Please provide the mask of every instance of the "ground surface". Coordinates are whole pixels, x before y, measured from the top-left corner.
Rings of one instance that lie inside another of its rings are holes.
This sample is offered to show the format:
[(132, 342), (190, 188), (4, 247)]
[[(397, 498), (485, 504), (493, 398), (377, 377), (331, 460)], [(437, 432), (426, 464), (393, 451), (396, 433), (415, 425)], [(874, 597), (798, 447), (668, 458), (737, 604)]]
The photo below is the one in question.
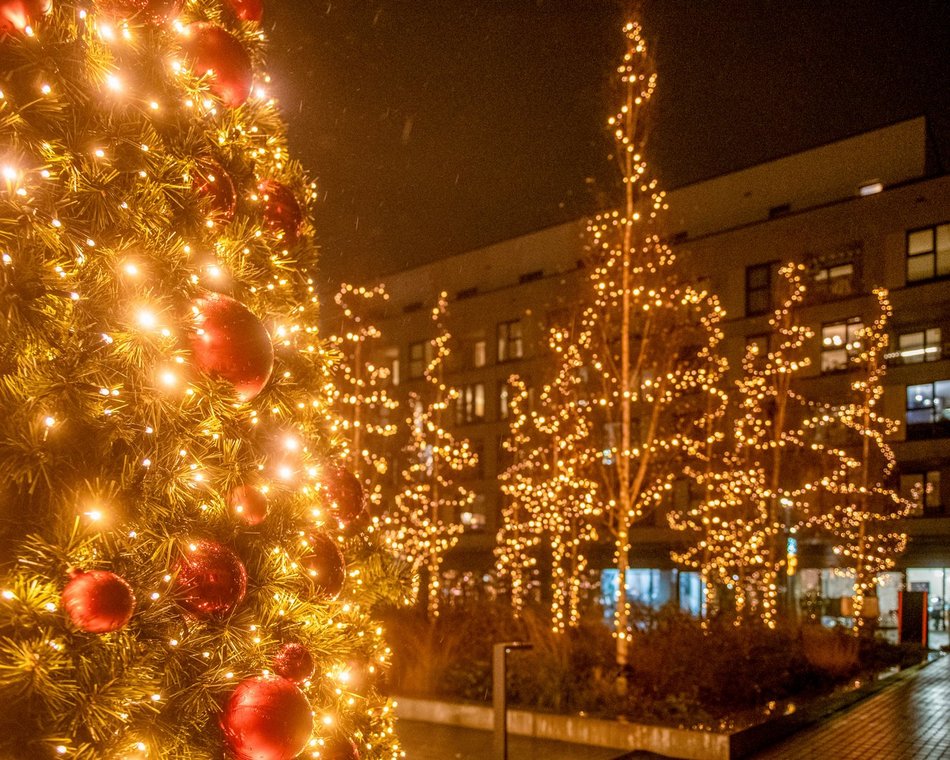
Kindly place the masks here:
[(950, 760), (950, 657), (944, 657), (907, 680), (890, 687), (848, 710), (796, 735), (788, 740), (758, 755), (757, 760)]

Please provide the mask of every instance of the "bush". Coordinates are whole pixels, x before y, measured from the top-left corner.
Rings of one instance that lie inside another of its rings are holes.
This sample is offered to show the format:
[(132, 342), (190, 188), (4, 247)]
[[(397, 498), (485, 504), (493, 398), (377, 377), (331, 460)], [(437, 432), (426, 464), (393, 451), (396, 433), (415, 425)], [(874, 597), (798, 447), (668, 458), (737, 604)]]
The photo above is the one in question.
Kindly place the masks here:
[(773, 702), (823, 693), (862, 670), (909, 664), (920, 659), (921, 652), (809, 626), (773, 629), (748, 623), (738, 626), (724, 619), (701, 622), (671, 607), (659, 611), (639, 610), (626, 673), (627, 693), (618, 694), (613, 638), (599, 616), (582, 621), (580, 626), (561, 635), (550, 630), (546, 610), (527, 609), (520, 620), (514, 620), (507, 606), (499, 602), (480, 601), (449, 609), (432, 622), (416, 611), (390, 612), (386, 625), (394, 656), (390, 682), (395, 694), (488, 702), (491, 697), (492, 643), (507, 640), (530, 640), (534, 649), (513, 655), (509, 662), (509, 698), (512, 704), (537, 709), (689, 725), (717, 723)]

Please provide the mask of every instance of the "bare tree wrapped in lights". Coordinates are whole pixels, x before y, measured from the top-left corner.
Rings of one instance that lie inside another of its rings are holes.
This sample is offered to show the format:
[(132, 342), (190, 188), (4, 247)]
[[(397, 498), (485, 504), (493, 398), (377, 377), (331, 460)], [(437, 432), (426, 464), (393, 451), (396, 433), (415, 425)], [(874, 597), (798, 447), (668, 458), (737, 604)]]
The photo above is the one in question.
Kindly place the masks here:
[(587, 549), (597, 538), (595, 519), (598, 513), (598, 484), (590, 478), (592, 457), (590, 419), (577, 410), (583, 389), (581, 375), (583, 364), (578, 348), (568, 340), (569, 332), (555, 329), (550, 338), (550, 346), (557, 362), (557, 372), (553, 381), (541, 391), (538, 410), (527, 410), (522, 403), (527, 394), (522, 383), (516, 382), (508, 445), (518, 458), (505, 474), (502, 489), (509, 500), (496, 551), (496, 567), (511, 578), (512, 604), (517, 613), (524, 602), (515, 589), (539, 560), (540, 546), (549, 551), (544, 560), (550, 563), (552, 591), (551, 613), (553, 630), (562, 631), (579, 623), (582, 585), (587, 562)]
[(351, 472), (359, 478), (367, 492), (369, 501), (378, 507), (382, 499), (382, 479), (388, 473), (389, 463), (385, 454), (389, 440), (397, 433), (397, 426), (393, 420), (399, 405), (388, 393), (387, 387), (392, 380), (390, 368), (377, 361), (375, 349), (382, 335), (372, 321), (372, 308), (376, 302), (389, 300), (382, 284), (372, 288), (343, 284), (334, 298), (339, 311), (340, 329), (329, 340), (341, 355), (333, 383), (328, 390), (332, 394), (340, 428), (346, 441), (345, 457)]
[(603, 523), (614, 540), (618, 582), (616, 612), (617, 663), (622, 666), (628, 662), (629, 608), (625, 577), (630, 564), (630, 530), (634, 522), (660, 505), (682, 468), (682, 461), (696, 452), (705, 402), (701, 396), (721, 367), (711, 351), (721, 313), (717, 302), (707, 293), (681, 281), (674, 255), (661, 236), (661, 217), (667, 202), (655, 179), (649, 177), (643, 151), (646, 140), (647, 111), (657, 83), (638, 22), (630, 21), (624, 26), (625, 54), (618, 70), (619, 108), (608, 122), (621, 175), (623, 196), (616, 210), (596, 216), (589, 224), (589, 275), (581, 323), (574, 340), (588, 376), (583, 408), (573, 401), (576, 413), (590, 415), (591, 424), (605, 437), (598, 449), (596, 472)]
[(407, 595), (396, 563), (349, 519), (357, 514), (323, 498), (324, 473), (339, 460), (339, 440), (330, 423), (329, 360), (318, 334), (317, 259), (309, 213), (317, 190), (289, 155), (281, 118), (268, 90), (260, 4), (235, 0), (75, 0), (0, 2), (0, 278), (5, 296), (0, 322), (0, 483), (0, 756), (14, 760), (206, 760), (228, 757), (396, 758), (402, 755), (393, 734), (391, 705), (377, 685), (389, 651), (371, 611), (374, 602)]
[(855, 572), (852, 605), (853, 628), (857, 633), (878, 615), (877, 606), (868, 604), (868, 597), (875, 597), (878, 575), (894, 568), (895, 558), (906, 548), (906, 535), (899, 530), (896, 521), (913, 511), (914, 503), (900, 496), (893, 486), (896, 462), (887, 438), (899, 429), (899, 422), (882, 414), (880, 404), (884, 391), (882, 383), (886, 372), (887, 328), (892, 311), (886, 289), (876, 289), (878, 312), (873, 322), (860, 332), (860, 350), (852, 359), (859, 372), (851, 383), (852, 401), (834, 410), (834, 421), (849, 430), (858, 441), (859, 452), (846, 455), (847, 477), (826, 484), (832, 496), (830, 509), (812, 516), (811, 523), (828, 531), (836, 539), (834, 549)]
[(806, 401), (793, 387), (794, 380), (810, 365), (807, 344), (815, 333), (800, 322), (799, 308), (805, 296), (804, 267), (790, 263), (779, 270), (783, 294), (770, 320), (771, 346), (749, 345), (743, 363), (743, 373), (730, 396), (730, 409), (717, 425), (726, 428), (712, 451), (715, 465), (702, 472), (698, 479), (705, 492), (702, 501), (683, 518), (673, 520), (674, 526), (691, 530), (697, 539), (686, 551), (673, 554), (676, 561), (701, 571), (708, 584), (718, 583), (733, 591), (737, 620), (754, 616), (769, 625), (775, 625), (779, 595), (795, 562), (788, 545), (809, 512), (821, 508), (827, 491), (844, 476), (840, 450), (828, 447), (821, 442), (830, 423), (827, 408)]
[(451, 335), (445, 325), (447, 294), (442, 292), (431, 314), (437, 335), (430, 341), (432, 357), (424, 370), (425, 392), (410, 395), (409, 440), (404, 450), (406, 464), (402, 472), (403, 488), (396, 498), (396, 510), (384, 520), (387, 543), (421, 575), (421, 582), (425, 585), (426, 610), (432, 617), (438, 616), (441, 600), (442, 569), (446, 554), (457, 542), (462, 529), (459, 516), (471, 507), (476, 495), (464, 485), (464, 477), (477, 463), (477, 457), (466, 440), (459, 440), (445, 427), (450, 405), (459, 398), (458, 390), (447, 386), (443, 378), (445, 361), (450, 354)]

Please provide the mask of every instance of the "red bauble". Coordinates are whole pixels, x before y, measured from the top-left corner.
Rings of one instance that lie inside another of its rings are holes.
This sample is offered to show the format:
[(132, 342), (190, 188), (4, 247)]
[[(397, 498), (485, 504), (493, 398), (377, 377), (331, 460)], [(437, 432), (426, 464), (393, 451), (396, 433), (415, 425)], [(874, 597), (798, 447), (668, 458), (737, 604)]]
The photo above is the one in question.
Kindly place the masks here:
[(232, 383), (238, 396), (243, 400), (250, 400), (260, 393), (266, 385), (273, 369), (274, 351), (270, 337), (262, 322), (242, 303), (222, 294), (211, 294), (194, 302), (196, 328), (190, 342), (196, 366), (205, 373)]
[(365, 499), (362, 485), (357, 477), (347, 469), (340, 467), (328, 467), (324, 470), (321, 480), (330, 502), (330, 507), (334, 515), (344, 527), (348, 527), (364, 515), (365, 511)]
[(300, 559), (302, 565), (313, 582), (315, 589), (315, 596), (319, 599), (327, 601), (333, 601), (337, 599), (342, 591), (346, 576), (346, 565), (344, 557), (336, 541), (326, 534), (318, 533), (308, 537), (308, 553)]
[(131, 17), (136, 16), (157, 23), (163, 23), (177, 16), (182, 11), (183, 0), (108, 0), (101, 4), (101, 11), (108, 15), (113, 16)]
[(296, 642), (290, 642), (282, 645), (274, 656), (273, 667), (275, 673), (296, 683), (301, 683), (311, 678), (315, 669), (315, 663), (309, 650), (301, 644)]
[(124, 627), (132, 617), (136, 602), (132, 589), (126, 581), (116, 574), (101, 570), (86, 571), (72, 571), (70, 580), (62, 592), (63, 605), (70, 619), (75, 626), (86, 632), (100, 634), (114, 632)]
[(237, 38), (222, 28), (207, 22), (196, 22), (189, 25), (186, 30), (186, 38), (182, 45), (182, 49), (186, 56), (191, 59), (193, 71), (200, 76), (212, 74), (210, 89), (227, 107), (234, 108), (243, 104), (247, 99), (251, 91), (253, 82), (253, 69), (249, 55)]
[(52, 8), (52, 0), (0, 0), (0, 34), (16, 31), (22, 31), (33, 23), (37, 18), (50, 12)]
[(257, 488), (247, 485), (242, 485), (232, 489), (228, 496), (228, 505), (237, 518), (249, 525), (256, 526), (263, 522), (267, 515), (268, 507), (267, 497)]
[(227, 744), (237, 760), (292, 760), (305, 748), (311, 737), (313, 726), (312, 710), (306, 696), (289, 680), (273, 675), (250, 678), (240, 683), (230, 697), (221, 718), (221, 724)]
[(261, 183), (258, 187), (258, 193), (262, 200), (264, 221), (266, 226), (273, 231), (283, 233), (284, 241), (291, 245), (295, 244), (299, 240), (303, 219), (303, 213), (294, 193), (289, 187), (273, 180), (268, 180)]
[(237, 193), (233, 182), (227, 172), (216, 162), (209, 161), (202, 166), (194, 180), (193, 184), (197, 192), (204, 197), (208, 198), (213, 215), (227, 222), (232, 221), (236, 209)]
[(261, 22), (263, 13), (263, 0), (227, 0), (227, 4), (231, 7), (237, 17), (244, 21)]
[(184, 553), (176, 564), (177, 576), (175, 589), (178, 594), (179, 603), (188, 611), (200, 617), (224, 616), (228, 614), (243, 600), (247, 585), (247, 575), (245, 567), (237, 555), (227, 547), (213, 541), (197, 540), (186, 545)]
[(325, 740), (324, 744), (320, 749), (319, 760), (360, 760), (360, 754), (356, 744), (351, 740), (347, 738), (337, 736)]

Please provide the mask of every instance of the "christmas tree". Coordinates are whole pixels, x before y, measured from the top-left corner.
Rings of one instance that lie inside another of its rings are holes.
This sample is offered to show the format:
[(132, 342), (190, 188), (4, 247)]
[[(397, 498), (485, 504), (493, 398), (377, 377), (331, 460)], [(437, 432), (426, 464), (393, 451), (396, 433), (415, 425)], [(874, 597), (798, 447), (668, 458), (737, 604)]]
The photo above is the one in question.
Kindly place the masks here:
[(466, 440), (459, 440), (446, 427), (450, 404), (460, 402), (458, 390), (447, 385), (444, 379), (445, 360), (450, 356), (451, 335), (446, 326), (447, 294), (442, 292), (430, 315), (437, 332), (429, 343), (431, 357), (424, 370), (425, 388), (421, 393), (411, 393), (408, 403), (412, 414), (408, 419), (409, 439), (405, 447), (405, 465), (402, 471), (402, 489), (396, 496), (396, 509), (383, 520), (383, 527), (388, 543), (399, 557), (411, 565), (425, 589), (425, 609), (430, 616), (438, 617), (442, 599), (442, 570), (446, 555), (456, 544), (462, 531), (460, 516), (474, 501), (475, 493), (465, 485), (464, 478), (477, 463), (477, 456)]
[(0, 267), (4, 296), (0, 398), (3, 576), (0, 582), (0, 755), (5, 758), (254, 759), (396, 757), (390, 706), (376, 688), (388, 651), (370, 609), (383, 593), (399, 589), (394, 570), (367, 536), (362, 492), (339, 464), (340, 441), (329, 409), (327, 352), (317, 333), (313, 232), (307, 214), (316, 192), (290, 157), (278, 112), (266, 89), (260, 0), (0, 0)]

